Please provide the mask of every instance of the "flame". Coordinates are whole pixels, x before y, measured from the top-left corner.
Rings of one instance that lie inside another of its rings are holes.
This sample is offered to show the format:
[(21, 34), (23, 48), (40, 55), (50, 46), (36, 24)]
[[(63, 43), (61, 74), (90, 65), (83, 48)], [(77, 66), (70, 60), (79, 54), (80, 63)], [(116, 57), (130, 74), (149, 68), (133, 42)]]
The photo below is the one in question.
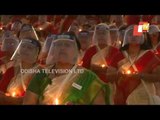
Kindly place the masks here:
[(59, 101), (57, 97), (54, 101), (54, 104), (57, 105), (59, 104)]
[(80, 28), (79, 31), (80, 32), (83, 30)]
[(127, 69), (126, 74), (131, 74), (131, 72), (132, 71), (128, 70)]
[(119, 41), (119, 44), (121, 44), (121, 41)]
[(40, 28), (39, 26), (39, 30), (42, 30), (41, 26)]
[(11, 96), (14, 97), (16, 97), (16, 92), (14, 92), (16, 91), (12, 92)]
[(105, 64), (102, 64), (101, 67), (104, 68), (105, 66)]
[(0, 31), (1, 30), (4, 28), (0, 27)]

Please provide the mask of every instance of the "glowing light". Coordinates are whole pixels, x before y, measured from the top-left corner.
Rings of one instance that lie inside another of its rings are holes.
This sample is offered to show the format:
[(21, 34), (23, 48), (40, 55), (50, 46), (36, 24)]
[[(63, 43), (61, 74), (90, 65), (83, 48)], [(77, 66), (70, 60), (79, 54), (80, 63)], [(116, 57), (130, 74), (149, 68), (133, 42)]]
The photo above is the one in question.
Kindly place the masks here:
[(159, 54), (157, 50), (153, 51), (156, 53), (154, 54)]
[(12, 92), (11, 96), (14, 97), (16, 97), (16, 92)]
[(131, 74), (131, 72), (132, 71), (128, 70), (127, 69), (126, 74)]
[(83, 62), (84, 61), (81, 61), (77, 64), (80, 66), (82, 66)]
[(104, 68), (105, 66), (105, 64), (102, 64), (101, 67)]
[(54, 102), (54, 105), (58, 105), (59, 103), (59, 101), (57, 97), (53, 102)]
[(6, 96), (10, 96), (10, 94), (9, 93), (5, 93)]
[(40, 30), (42, 30), (41, 26), (39, 29)]
[(80, 28), (79, 31), (80, 32), (83, 30)]

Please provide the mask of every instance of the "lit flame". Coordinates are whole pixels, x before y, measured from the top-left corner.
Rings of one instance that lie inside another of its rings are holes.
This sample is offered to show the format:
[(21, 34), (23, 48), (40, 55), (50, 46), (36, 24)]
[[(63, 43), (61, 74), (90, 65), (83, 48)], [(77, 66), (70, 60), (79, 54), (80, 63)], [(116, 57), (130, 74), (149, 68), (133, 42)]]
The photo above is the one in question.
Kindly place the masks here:
[(104, 68), (105, 66), (105, 64), (102, 64), (101, 67)]
[(0, 31), (1, 30), (4, 28), (0, 27)]
[(80, 28), (79, 31), (80, 32), (83, 30)]
[(131, 74), (131, 72), (132, 71), (128, 70), (127, 69), (126, 74)]
[(119, 44), (121, 44), (121, 41), (119, 41)]
[(59, 101), (57, 97), (54, 102), (56, 106), (57, 105), (59, 104)]
[(41, 26), (39, 29), (40, 30), (42, 30)]
[(11, 96), (14, 97), (16, 97), (16, 92), (12, 92)]

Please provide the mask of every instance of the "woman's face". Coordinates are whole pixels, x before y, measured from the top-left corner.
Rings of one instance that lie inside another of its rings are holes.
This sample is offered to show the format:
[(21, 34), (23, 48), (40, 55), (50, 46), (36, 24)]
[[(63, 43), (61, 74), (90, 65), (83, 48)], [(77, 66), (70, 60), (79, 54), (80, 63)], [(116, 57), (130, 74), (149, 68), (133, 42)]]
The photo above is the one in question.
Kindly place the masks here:
[(141, 40), (141, 37), (137, 36), (130, 36), (128, 39), (129, 44), (132, 46), (140, 46), (141, 42), (142, 38)]
[(131, 31), (133, 30), (129, 31), (126, 35), (124, 42), (131, 44), (135, 46), (138, 46), (144, 43), (144, 36), (143, 35), (139, 36), (137, 36), (133, 35), (133, 31)]
[(76, 50), (77, 49), (75, 44), (77, 43), (71, 41), (65, 40), (61, 41), (57, 41), (55, 44), (55, 51), (53, 52), (57, 52), (57, 58), (58, 56), (57, 61), (64, 63), (72, 63), (73, 62), (75, 58), (77, 53)]
[(81, 47), (82, 50), (85, 50), (90, 46), (91, 42), (90, 37), (88, 36), (80, 36), (78, 37)]
[(18, 45), (19, 41), (18, 43), (18, 40), (10, 39), (5, 39), (2, 43), (2, 51), (6, 51), (12, 54), (16, 49)]
[(96, 38), (98, 42), (98, 44), (107, 44), (108, 38), (109, 38), (108, 35), (108, 31), (96, 31)]
[(151, 40), (153, 42), (158, 42), (159, 33), (157, 31), (156, 33), (150, 34)]
[(38, 48), (34, 45), (32, 43), (28, 43), (24, 42), (23, 44), (23, 41), (20, 47), (19, 53), (22, 60), (22, 61), (26, 61), (26, 60), (31, 63), (34, 63), (36, 61), (38, 54)]

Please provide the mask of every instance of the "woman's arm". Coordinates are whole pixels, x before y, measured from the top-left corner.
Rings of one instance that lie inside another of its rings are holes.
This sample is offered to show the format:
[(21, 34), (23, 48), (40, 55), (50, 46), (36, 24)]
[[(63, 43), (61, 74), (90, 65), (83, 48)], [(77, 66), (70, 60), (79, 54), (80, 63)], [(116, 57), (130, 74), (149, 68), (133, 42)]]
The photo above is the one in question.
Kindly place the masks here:
[(96, 65), (91, 65), (91, 68), (90, 69), (96, 73), (104, 73), (104, 75), (107, 71), (107, 67), (103, 67)]

